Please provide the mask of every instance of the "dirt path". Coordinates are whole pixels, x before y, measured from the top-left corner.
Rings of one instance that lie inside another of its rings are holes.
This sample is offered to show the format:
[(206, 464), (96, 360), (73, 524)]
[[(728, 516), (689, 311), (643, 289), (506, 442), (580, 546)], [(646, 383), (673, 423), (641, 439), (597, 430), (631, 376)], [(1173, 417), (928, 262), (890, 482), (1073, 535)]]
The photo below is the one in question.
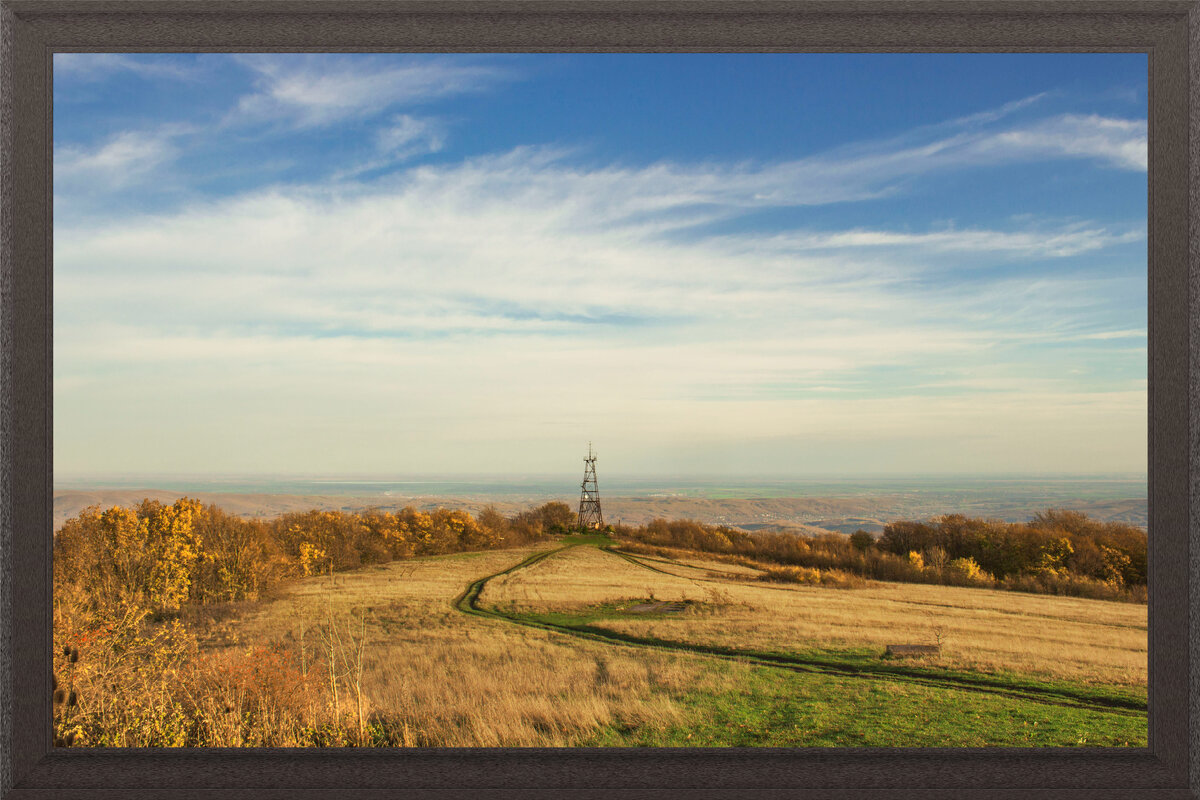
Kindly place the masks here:
[[(690, 653), (799, 672), (813, 672), (839, 676), (900, 681), (925, 686), (992, 694), (1060, 706), (1074, 707), (1138, 717), (1146, 713), (1145, 706), (1132, 699), (1102, 697), (1052, 686), (1006, 684), (994, 679), (892, 663), (852, 664), (833, 656), (823, 657), (819, 654), (781, 654), (636, 636), (585, 623), (565, 624), (480, 606), (478, 601), (488, 581), (524, 568), (583, 544), (572, 544), (562, 547), (541, 551), (506, 569), (473, 581), (452, 603), (461, 612), (613, 645)], [(628, 555), (601, 547), (601, 549), (653, 572), (679, 577)]]

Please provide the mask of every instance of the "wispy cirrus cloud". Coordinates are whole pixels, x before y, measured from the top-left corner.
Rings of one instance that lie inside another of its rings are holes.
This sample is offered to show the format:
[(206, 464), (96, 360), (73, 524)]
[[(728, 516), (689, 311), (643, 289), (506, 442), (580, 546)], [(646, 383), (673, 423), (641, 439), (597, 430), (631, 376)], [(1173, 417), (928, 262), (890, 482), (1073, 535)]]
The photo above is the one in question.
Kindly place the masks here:
[(92, 147), (73, 145), (56, 146), (54, 152), (54, 175), (57, 182), (78, 187), (80, 183), (97, 183), (109, 190), (116, 189), (135, 183), (161, 166), (175, 159), (179, 152), (176, 140), (193, 132), (189, 126), (169, 125), (150, 130), (121, 132)]
[[(362, 133), (367, 145), (356, 149), (358, 160), (329, 170), (334, 179), (341, 180), (399, 164), (418, 156), (439, 152), (445, 145), (449, 128), (440, 118), (396, 112), (439, 98), (480, 90), (515, 77), (510, 72), (487, 64), (460, 64), (425, 59), (409, 62), (388, 61), (383, 69), (376, 59), (333, 59), (299, 55), (253, 55), (236, 57), (237, 63), (253, 76), (255, 91), (242, 95), (226, 113), (213, 117), (209, 111), (194, 120), (123, 130), (98, 143), (64, 143), (56, 145), (56, 176), (79, 196), (141, 187), (161, 179), (169, 167), (171, 185), (191, 187), (208, 179), (209, 171), (185, 172), (174, 169), (175, 159), (184, 152), (202, 160), (206, 154), (226, 153), (231, 146), (229, 127), (252, 130), (255, 141), (285, 141), (306, 131), (342, 122), (371, 120)], [(199, 72), (173, 62), (145, 61), (122, 54), (57, 54), (54, 63), (62, 75), (74, 80), (95, 80), (123, 71), (146, 76), (193, 77)], [(255, 170), (254, 162), (242, 169)], [(279, 162), (268, 159), (256, 164)]]
[(371, 172), (396, 166), (415, 157), (439, 152), (444, 146), (446, 138), (445, 126), (437, 118), (419, 118), (404, 114), (400, 114), (393, 117), (375, 132), (374, 151), (371, 157), (350, 167), (336, 171), (330, 178), (334, 181), (341, 181)]
[[(672, 224), (652, 216), (658, 213), (693, 208), (695, 217), (677, 217), (674, 223), (681, 226), (761, 207), (820, 205), (866, 200), (897, 194), (901, 181), (948, 171), (1060, 159), (1090, 159), (1118, 169), (1145, 169), (1145, 121), (1061, 116), (1022, 125), (965, 131), (918, 144), (906, 138), (856, 144), (801, 159), (765, 164), (679, 164), (666, 162), (634, 168), (614, 167), (574, 169), (565, 164), (556, 172), (554, 186), (538, 181), (534, 172), (550, 161), (569, 161), (570, 151), (525, 148), (465, 164), (461, 177), (468, 181), (474, 175), (481, 191), (485, 181), (497, 188), (503, 185), (515, 198), (562, 191), (562, 210), (568, 213), (576, 202), (585, 205), (587, 218), (600, 221), (643, 215), (649, 224)], [(604, 208), (605, 186), (616, 187), (632, 198), (616, 207)], [(1064, 248), (1087, 247), (1087, 231), (1065, 232), (1060, 242)], [(946, 247), (959, 243), (988, 246), (982, 237), (943, 234), (939, 237)], [(585, 182), (598, 190), (596, 194), (574, 191), (572, 185)], [(410, 177), (413, 181), (431, 178), (437, 173), (422, 173)]]
[(791, 179), (816, 178), (829, 182), (837, 178), (864, 192), (907, 178), (954, 170), (1082, 158), (1106, 167), (1134, 171), (1147, 170), (1147, 125), (1145, 120), (1062, 114), (1031, 121), (997, 126), (986, 118), (952, 126), (962, 130), (948, 130), (943, 126), (919, 130), (908, 135), (880, 141), (853, 144), (782, 166)]
[(925, 254), (942, 253), (1005, 253), (1014, 257), (1059, 258), (1145, 240), (1145, 225), (1135, 224), (1120, 230), (1088, 223), (1076, 222), (1054, 228), (1042, 227), (1009, 231), (970, 229), (950, 229), (918, 233), (857, 228), (829, 233), (794, 232), (766, 238), (771, 245), (795, 250), (878, 249), (915, 249)]
[(967, 143), (963, 149), (966, 154), (984, 159), (1009, 160), (1030, 160), (1060, 157), (1092, 159), (1120, 169), (1146, 171), (1148, 162), (1148, 131), (1146, 120), (1112, 118), (1095, 115), (1065, 114), (988, 135)]
[[(217, 317), (226, 327), (289, 338), (302, 330), (314, 335), (377, 338), (483, 335), (548, 337), (583, 336), (602, 328), (619, 337), (642, 335), (634, 325), (657, 321), (659, 334), (722, 339), (732, 330), (772, 329), (790, 343), (789, 350), (834, 354), (843, 367), (922, 353), (921, 338), (934, 348), (1026, 340), (1032, 329), (1016, 310), (1064, 307), (1061, 297), (1094, 298), (1104, 288), (1066, 275), (1056, 281), (998, 281), (987, 287), (948, 288), (943, 295), (910, 285), (923, 269), (969, 253), (960, 271), (1013, 258), (1068, 259), (1141, 239), (1140, 225), (1116, 231), (1095, 224), (1073, 223), (1057, 228), (912, 232), (866, 230), (797, 232), (784, 235), (701, 235), (684, 239), (667, 236), (695, 203), (694, 173), (675, 173), (676, 184), (659, 168), (590, 172), (527, 151), (444, 166), (411, 168), (387, 182), (261, 192), (121, 225), (62, 231), (55, 248), (64, 267), (81, 302), (107, 290), (94, 283), (114, 270), (148, 287), (165, 283), (159, 323), (171, 328)], [(218, 286), (224, 301), (197, 289), (178, 294), (166, 288), (178, 279)], [(854, 331), (854, 337), (812, 338), (840, 321)], [(1065, 325), (1041, 331), (1050, 341), (1078, 335), (1080, 331)], [(650, 226), (640, 212), (653, 207), (669, 222)], [(735, 208), (752, 185), (727, 188)], [(989, 326), (980, 324), (992, 306), (1002, 310)], [(725, 198), (714, 188), (707, 197), (714, 206)], [(1054, 320), (1088, 315), (1068, 309)], [(103, 265), (93, 279), (86, 265)]]
[(254, 55), (240, 57), (238, 61), (255, 73), (255, 92), (242, 97), (226, 122), (233, 124), (279, 122), (303, 128), (326, 126), (335, 122), (379, 115), (398, 105), (410, 106), (431, 100), (485, 89), (511, 77), (508, 72), (495, 66), (423, 59), (400, 63), (363, 58), (316, 57), (303, 55)]
[[(508, 191), (513, 198), (560, 195), (560, 210), (600, 224), (637, 216), (650, 228), (683, 228), (735, 216), (757, 208), (830, 205), (897, 196), (909, 190), (912, 181), (947, 173), (1014, 164), (1083, 159), (1117, 170), (1146, 169), (1146, 121), (1066, 114), (1014, 123), (1012, 115), (1036, 105), (1037, 96), (963, 118), (919, 128), (902, 136), (850, 144), (802, 158), (765, 163), (685, 163), (665, 161), (637, 166), (571, 166), (584, 154), (568, 146), (520, 147), (463, 162), (455, 187), (465, 188), (474, 175), (478, 192)], [(420, 61), (376, 70), (358, 61), (317, 62), (306, 56), (242, 56), (239, 60), (258, 76), (259, 92), (242, 97), (223, 121), (127, 131), (91, 150), (67, 144), (57, 154), (62, 177), (98, 175), (110, 164), (118, 165), (102, 177), (123, 172), (112, 187), (128, 186), (173, 161), (179, 134), (190, 132), (189, 153), (201, 152), (222, 136), (221, 129), (230, 124), (307, 129), (352, 120), (369, 120), (366, 146), (354, 150), (354, 157), (328, 172), (334, 181), (348, 181), (445, 149), (449, 128), (440, 118), (395, 112), (395, 106), (414, 107), (429, 99), (482, 89), (513, 76), (494, 66)], [(947, 249), (959, 242), (988, 247), (982, 237), (940, 235)], [(439, 173), (415, 171), (384, 180), (439, 181)], [(1064, 233), (1063, 248), (1088, 247), (1086, 232)], [(606, 187), (617, 187), (632, 200), (605, 207)], [(560, 165), (549, 182), (542, 167), (554, 161)], [(577, 189), (584, 183), (597, 190), (594, 199)], [(174, 174), (173, 180), (186, 182), (189, 176)], [(895, 238), (879, 244), (902, 245)], [(431, 197), (446, 192), (430, 189)]]
[(950, 128), (961, 128), (984, 125), (1009, 116), (1025, 108), (1036, 105), (1048, 97), (1049, 93), (1043, 92), (1005, 103), (998, 107), (976, 112), (968, 115), (923, 127), (928, 131)]
[(376, 133), (377, 146), (380, 152), (392, 158), (403, 159), (415, 153), (437, 152), (443, 145), (445, 137), (443, 126), (436, 119), (420, 119), (407, 115), (396, 115), (386, 126), (379, 129)]

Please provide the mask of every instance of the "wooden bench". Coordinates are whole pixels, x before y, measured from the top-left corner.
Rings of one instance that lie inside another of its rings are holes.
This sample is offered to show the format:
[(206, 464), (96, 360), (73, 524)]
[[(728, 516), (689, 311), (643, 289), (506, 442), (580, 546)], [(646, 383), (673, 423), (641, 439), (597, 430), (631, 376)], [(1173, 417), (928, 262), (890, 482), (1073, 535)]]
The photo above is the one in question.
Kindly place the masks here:
[(905, 644), (886, 645), (885, 656), (909, 656), (938, 654), (941, 648), (937, 645)]

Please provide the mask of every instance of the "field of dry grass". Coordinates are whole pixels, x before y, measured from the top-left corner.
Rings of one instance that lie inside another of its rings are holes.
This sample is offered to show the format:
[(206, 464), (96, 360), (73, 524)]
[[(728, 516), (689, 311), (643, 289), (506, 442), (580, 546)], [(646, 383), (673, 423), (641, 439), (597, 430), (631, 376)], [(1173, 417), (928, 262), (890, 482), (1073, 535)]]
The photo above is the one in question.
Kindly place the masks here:
[[(1145, 686), (1146, 607), (1129, 604), (913, 584), (875, 584), (852, 590), (762, 583), (750, 567), (692, 558), (681, 561), (640, 556), (640, 563), (592, 546), (569, 547), (517, 570), (502, 573), (551, 545), (418, 559), (293, 582), (274, 600), (241, 606), (237, 613), (205, 625), (200, 649), (211, 657), (270, 642), (286, 642), (310, 664), (323, 656), (322, 632), (340, 625), (349, 646), (362, 641), (361, 693), (364, 716), (378, 741), (408, 746), (735, 745), (941, 744), (946, 745), (1144, 743), (1144, 712), (1075, 704), (1078, 710), (1020, 697), (975, 692), (962, 684), (938, 688), (876, 674), (851, 677), (806, 673), (664, 647), (631, 646), (518, 623), (540, 612), (570, 615), (638, 600), (691, 601), (683, 613), (603, 616), (585, 623), (601, 630), (688, 645), (714, 645), (775, 652), (796, 652), (943, 639), (944, 653), (921, 663), (932, 669), (998, 670), (1109, 685)], [(461, 598), (469, 585), (486, 577), (477, 599), (479, 609), (497, 609), (509, 617), (463, 613)], [(348, 680), (335, 701), (349, 719), (357, 711)]]
[(318, 652), (317, 627), (331, 618), (342, 621), (365, 618), (366, 643), (362, 687), (368, 715), (402, 742), (413, 745), (462, 746), (563, 746), (602, 726), (655, 728), (678, 723), (682, 715), (669, 698), (687, 688), (724, 685), (731, 678), (707, 670), (703, 658), (686, 653), (638, 652), (571, 640), (553, 633), (519, 628), (499, 621), (463, 615), (451, 603), (471, 580), (500, 571), (534, 552), (529, 549), (466, 554), (393, 563), (335, 576), (297, 580), (277, 600), (257, 605), (238, 618), (212, 626), (204, 646), (209, 651), (267, 641), (304, 641), (307, 652)]
[(525, 569), (490, 581), (480, 601), (534, 611), (577, 611), (594, 605), (640, 598), (701, 601), (681, 614), (605, 620), (599, 624), (616, 631), (664, 640), (785, 651), (817, 648), (878, 647), (896, 643), (942, 644), (942, 655), (929, 660), (941, 666), (988, 671), (1006, 670), (1078, 681), (1138, 686), (1147, 683), (1147, 607), (1127, 603), (922, 584), (877, 583), (861, 589), (842, 590), (820, 587), (765, 584), (737, 579), (755, 572), (744, 566), (690, 559), (684, 565), (638, 556), (650, 570), (606, 551), (581, 546)]

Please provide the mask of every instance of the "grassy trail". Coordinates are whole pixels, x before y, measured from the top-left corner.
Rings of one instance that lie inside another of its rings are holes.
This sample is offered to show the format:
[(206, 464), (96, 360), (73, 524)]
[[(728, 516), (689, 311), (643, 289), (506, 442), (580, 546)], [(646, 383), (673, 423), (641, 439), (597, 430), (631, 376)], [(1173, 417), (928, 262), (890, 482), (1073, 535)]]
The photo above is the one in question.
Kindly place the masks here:
[[(603, 618), (603, 614), (518, 613), (480, 606), (479, 598), (487, 583), (494, 578), (523, 569), (574, 547), (602, 544), (590, 541), (578, 541), (558, 548), (535, 553), (514, 566), (472, 582), (454, 601), (455, 608), (464, 613), (619, 646), (690, 652), (709, 657), (797, 672), (818, 673), (835, 676), (893, 681), (933, 688), (962, 690), (1055, 706), (1079, 709), (1131, 717), (1145, 717), (1146, 701), (1102, 688), (1085, 686), (1063, 681), (1045, 681), (1014, 675), (992, 675), (902, 664), (880, 660), (877, 654), (860, 652), (843, 653), (822, 651), (803, 653), (768, 652), (637, 636), (616, 631), (590, 623)], [(602, 546), (603, 550), (648, 570), (667, 575), (672, 573)]]

